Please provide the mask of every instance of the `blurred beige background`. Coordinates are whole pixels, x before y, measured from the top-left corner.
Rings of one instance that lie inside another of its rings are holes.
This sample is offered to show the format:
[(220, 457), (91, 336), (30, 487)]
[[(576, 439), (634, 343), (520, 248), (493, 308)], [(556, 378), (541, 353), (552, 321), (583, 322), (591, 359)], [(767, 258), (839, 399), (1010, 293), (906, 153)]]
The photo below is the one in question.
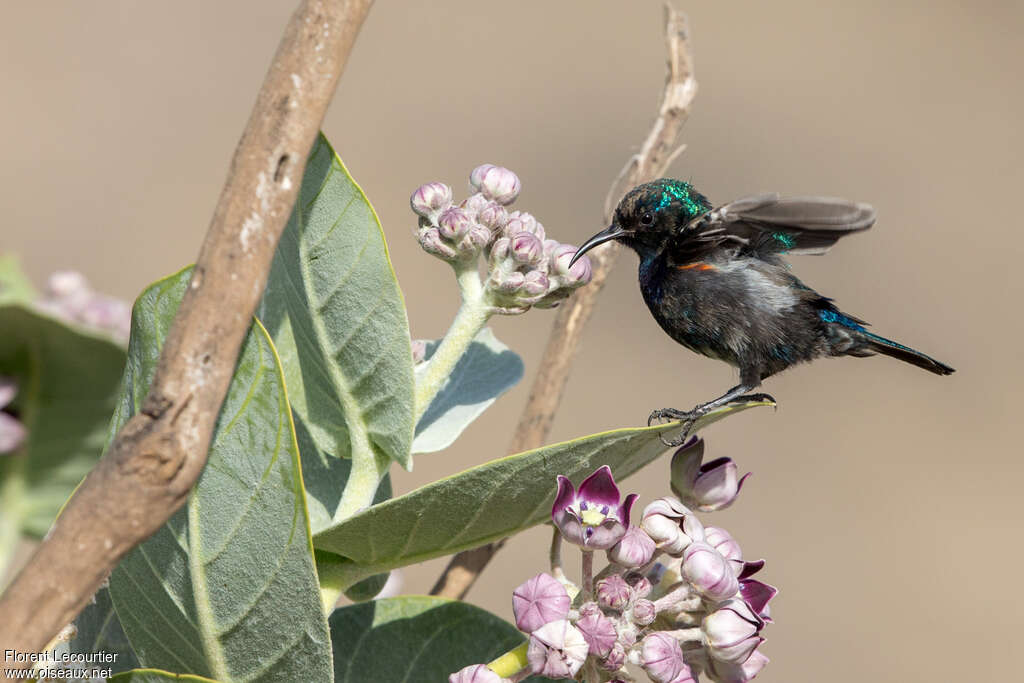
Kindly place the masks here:
[[(774, 660), (759, 681), (1006, 681), (1014, 678), (1022, 601), (1014, 573), (1024, 560), (1021, 544), (1019, 402), (1021, 387), (1020, 230), (1023, 5), (1018, 2), (690, 2), (678, 4), (690, 14), (700, 90), (673, 175), (693, 181), (716, 202), (759, 191), (832, 194), (873, 202), (881, 215), (875, 230), (845, 241), (826, 258), (798, 257), (794, 268), (808, 282), (888, 335), (952, 363), (959, 372), (942, 379), (888, 359), (822, 361), (768, 380), (780, 408), (739, 416), (706, 432), (711, 456), (731, 455), (754, 474), (735, 507), (707, 519), (732, 531), (749, 556), (769, 559), (763, 578), (781, 588), (763, 650)], [(18, 251), (38, 284), (54, 268), (78, 267), (101, 289), (127, 298), (195, 257), (243, 124), (293, 2), (9, 3), (0, 26), (0, 126), (4, 141), (0, 178), (0, 249)], [(440, 336), (456, 309), (456, 290), (446, 266), (418, 251), (407, 197), (418, 184), (438, 178), (462, 190), (469, 170), (481, 161), (508, 165), (524, 179), (520, 207), (535, 213), (558, 239), (577, 243), (600, 227), (601, 204), (610, 181), (648, 130), (663, 79), (661, 7), (657, 2), (380, 2), (372, 11), (323, 128), (381, 213), (416, 337)], [(687, 406), (720, 394), (734, 379), (727, 367), (679, 348), (659, 331), (640, 300), (633, 255), (623, 256), (588, 331), (552, 437), (557, 440), (641, 422), (655, 406)], [(526, 398), (527, 380), (491, 409), (450, 452), (419, 457), (415, 473), (394, 477), (399, 492), (504, 453), (511, 427)], [(471, 601), (508, 616), (511, 588), (545, 567), (547, 531), (537, 529), (514, 540), (470, 595)], [(531, 378), (553, 315), (538, 311), (494, 323), (498, 335), (523, 355)], [(666, 493), (667, 458), (627, 482), (645, 501)], [(406, 591), (427, 592), (445, 561), (437, 560), (406, 571)]]

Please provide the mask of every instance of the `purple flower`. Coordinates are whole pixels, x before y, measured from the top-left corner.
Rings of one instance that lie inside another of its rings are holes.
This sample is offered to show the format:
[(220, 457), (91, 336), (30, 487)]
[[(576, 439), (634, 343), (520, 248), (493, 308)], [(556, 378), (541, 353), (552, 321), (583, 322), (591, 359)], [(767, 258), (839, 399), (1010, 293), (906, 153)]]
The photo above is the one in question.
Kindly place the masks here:
[(450, 207), (442, 211), (438, 219), (438, 228), (441, 236), (448, 240), (452, 241), (457, 240), (467, 234), (472, 226), (472, 221), (467, 212), (460, 208), (456, 207)]
[(731, 505), (738, 495), (743, 483), (750, 473), (738, 478), (736, 464), (730, 458), (724, 457), (702, 464), (704, 452), (704, 441), (697, 437), (693, 437), (677, 450), (672, 459), (671, 468), (671, 488), (686, 504), (705, 512), (720, 510)]
[(664, 632), (655, 632), (646, 636), (641, 643), (641, 664), (644, 670), (654, 683), (672, 683), (689, 670), (683, 659), (681, 647), (676, 639)]
[(632, 608), (633, 619), (634, 623), (640, 626), (646, 626), (653, 623), (657, 615), (657, 610), (653, 602), (644, 598), (640, 598), (635, 601)]
[(739, 582), (739, 595), (746, 602), (753, 612), (763, 619), (769, 621), (768, 603), (778, 594), (778, 589), (768, 584), (752, 579), (744, 579)]
[(547, 623), (565, 619), (568, 614), (571, 602), (564, 586), (556, 579), (545, 573), (540, 573), (516, 588), (513, 594), (513, 607), (517, 628), (526, 633), (531, 633)]
[(572, 678), (579, 670), (588, 656), (588, 645), (581, 632), (567, 620), (549, 622), (530, 634), (527, 657), (533, 672), (551, 678)]
[(511, 253), (512, 257), (517, 263), (527, 265), (536, 265), (542, 257), (543, 251), (543, 242), (533, 234), (528, 232), (519, 232), (511, 235)]
[(444, 183), (432, 182), (420, 186), (411, 196), (410, 203), (412, 209), (416, 214), (433, 221), (441, 211), (452, 204), (452, 189)]
[(623, 577), (618, 574), (614, 574), (598, 581), (596, 585), (596, 594), (599, 604), (610, 609), (621, 610), (625, 608), (634, 597), (634, 593)]
[(590, 654), (602, 658), (608, 656), (617, 640), (618, 635), (614, 625), (598, 608), (589, 611), (575, 622), (575, 626), (579, 629), (588, 645)]
[(626, 654), (625, 649), (622, 643), (616, 641), (608, 654), (599, 664), (601, 668), (607, 671), (618, 671), (625, 663)]
[(566, 540), (592, 550), (605, 550), (616, 544), (624, 535), (628, 526), (631, 507), (637, 498), (637, 494), (630, 494), (620, 503), (620, 492), (614, 481), (610, 468), (605, 464), (582, 482), (577, 493), (570, 481), (562, 475), (558, 476), (558, 490), (552, 510), (552, 519)]
[(488, 201), (479, 211), (477, 215), (477, 222), (488, 229), (489, 231), (496, 232), (505, 227), (509, 220), (509, 215), (506, 209), (495, 201)]
[(484, 664), (476, 664), (468, 666), (449, 676), (449, 683), (503, 683), (509, 680), (500, 676)]
[(610, 561), (627, 568), (636, 568), (644, 566), (652, 559), (655, 549), (655, 544), (651, 537), (640, 528), (635, 526), (630, 526), (620, 541), (607, 551), (607, 556)]
[(484, 164), (474, 169), (470, 176), (470, 184), (485, 197), (502, 205), (509, 205), (518, 197), (520, 190), (520, 181), (516, 174), (508, 169), (490, 164)]
[(713, 600), (723, 600), (735, 596), (739, 589), (739, 584), (730, 564), (719, 552), (705, 542), (695, 542), (687, 547), (682, 556), (682, 574), (691, 585), (701, 594)]
[(0, 455), (15, 451), (23, 443), (27, 435), (25, 427), (15, 417), (1, 410), (12, 401), (17, 392), (17, 385), (13, 379), (0, 376)]
[(706, 616), (702, 623), (704, 642), (709, 655), (714, 659), (731, 664), (743, 664), (763, 640), (759, 634), (765, 623), (743, 599), (731, 599)]
[(735, 563), (742, 564), (742, 552), (738, 543), (726, 530), (716, 527), (705, 527), (705, 539), (707, 543), (713, 547), (729, 561)]

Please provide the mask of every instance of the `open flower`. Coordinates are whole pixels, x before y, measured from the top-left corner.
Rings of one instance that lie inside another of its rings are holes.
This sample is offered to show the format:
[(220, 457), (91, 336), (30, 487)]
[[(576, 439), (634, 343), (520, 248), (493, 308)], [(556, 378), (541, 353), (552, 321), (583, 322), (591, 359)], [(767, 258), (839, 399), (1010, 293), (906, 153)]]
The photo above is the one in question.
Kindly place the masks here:
[(552, 518), (565, 540), (592, 550), (605, 550), (613, 546), (625, 535), (629, 522), (630, 510), (638, 495), (630, 493), (620, 504), (620, 493), (609, 468), (606, 464), (584, 480), (577, 491), (568, 478), (558, 475), (558, 491), (552, 510)]
[(744, 481), (751, 473), (738, 477), (737, 466), (729, 457), (719, 458), (703, 464), (704, 444), (702, 439), (693, 437), (679, 448), (673, 456), (671, 466), (671, 488), (683, 502), (703, 512), (717, 511), (731, 505), (738, 495)]
[(551, 678), (572, 678), (579, 671), (588, 655), (589, 647), (582, 633), (566, 619), (548, 623), (530, 634), (527, 657), (533, 672)]

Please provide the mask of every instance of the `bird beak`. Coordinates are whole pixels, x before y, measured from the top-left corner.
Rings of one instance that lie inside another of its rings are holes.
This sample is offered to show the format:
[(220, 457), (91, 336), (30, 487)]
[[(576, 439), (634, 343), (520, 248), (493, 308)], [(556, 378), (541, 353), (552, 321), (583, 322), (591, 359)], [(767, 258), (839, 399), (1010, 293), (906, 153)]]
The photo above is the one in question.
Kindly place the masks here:
[(570, 262), (570, 267), (589, 250), (605, 242), (616, 239), (627, 232), (614, 223), (606, 229), (594, 235), (585, 242), (575, 253)]

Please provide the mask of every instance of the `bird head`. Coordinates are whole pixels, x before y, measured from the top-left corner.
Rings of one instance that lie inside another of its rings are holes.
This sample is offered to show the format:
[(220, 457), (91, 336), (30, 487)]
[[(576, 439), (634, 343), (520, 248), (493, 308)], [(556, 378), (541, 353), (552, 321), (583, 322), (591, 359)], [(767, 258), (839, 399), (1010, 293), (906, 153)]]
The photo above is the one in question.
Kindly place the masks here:
[(635, 250), (641, 257), (658, 252), (670, 238), (681, 230), (695, 218), (711, 210), (712, 206), (708, 200), (688, 183), (677, 180), (664, 178), (638, 186), (625, 195), (616, 208), (612, 223), (608, 228), (594, 235), (579, 248), (573, 257), (572, 263), (595, 246), (611, 240), (616, 240)]

